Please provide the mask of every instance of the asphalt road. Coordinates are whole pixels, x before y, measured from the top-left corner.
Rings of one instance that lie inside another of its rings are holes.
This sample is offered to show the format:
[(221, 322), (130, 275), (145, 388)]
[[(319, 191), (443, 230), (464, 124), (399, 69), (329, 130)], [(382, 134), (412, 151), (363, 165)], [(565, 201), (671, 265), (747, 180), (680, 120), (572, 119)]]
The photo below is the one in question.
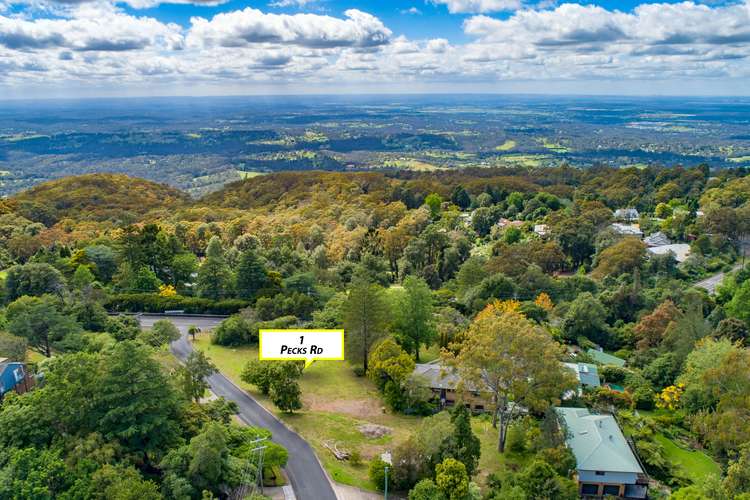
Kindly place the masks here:
[[(722, 282), (724, 278), (726, 273), (720, 272), (696, 283), (694, 286), (707, 290), (710, 294), (714, 294), (718, 285)], [(738, 270), (743, 266), (740, 264), (736, 264), (732, 270), (733, 273)]]
[[(237, 403), (239, 410), (238, 416), (247, 424), (266, 428), (272, 432), (273, 440), (286, 448), (289, 453), (289, 459), (285, 470), (297, 499), (304, 500), (336, 500), (336, 496), (329, 481), (309, 444), (296, 433), (290, 430), (245, 392), (237, 387), (221, 373), (216, 373), (208, 378), (209, 385), (215, 394)], [(177, 326), (182, 335), (180, 339), (172, 343), (170, 347), (173, 354), (181, 360), (185, 360), (193, 349), (187, 337), (188, 326), (194, 325), (202, 329), (210, 329), (219, 324), (222, 318), (211, 318), (176, 315), (167, 318)], [(141, 327), (150, 327), (155, 321), (166, 318), (162, 316), (140, 315)]]

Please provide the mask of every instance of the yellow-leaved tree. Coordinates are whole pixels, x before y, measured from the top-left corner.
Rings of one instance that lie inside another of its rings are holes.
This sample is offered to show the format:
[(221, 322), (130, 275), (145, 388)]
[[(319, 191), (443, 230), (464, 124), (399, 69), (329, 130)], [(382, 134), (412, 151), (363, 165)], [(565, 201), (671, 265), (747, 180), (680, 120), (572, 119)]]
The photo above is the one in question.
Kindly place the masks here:
[(563, 348), (552, 338), (551, 334), (525, 317), (511, 301), (492, 303), (478, 314), (461, 343), (453, 351), (444, 353), (444, 361), (455, 370), (460, 379), (459, 390), (478, 392), (488, 399), (493, 408), (493, 425), (499, 429), (498, 450), (503, 453), (509, 424), (526, 410), (542, 411), (551, 405), (558, 403), (561, 396), (567, 391), (575, 388), (577, 384), (574, 374), (560, 363), (560, 359), (563, 355)]

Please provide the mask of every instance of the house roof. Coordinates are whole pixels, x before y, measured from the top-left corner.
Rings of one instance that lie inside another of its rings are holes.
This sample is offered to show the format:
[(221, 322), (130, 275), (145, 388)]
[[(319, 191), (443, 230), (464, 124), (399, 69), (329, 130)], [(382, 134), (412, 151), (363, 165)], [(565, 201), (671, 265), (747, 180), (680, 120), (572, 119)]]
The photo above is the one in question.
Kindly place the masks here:
[(669, 245), (672, 243), (666, 234), (660, 231), (647, 236), (643, 241), (649, 246), (653, 247), (665, 245)]
[(455, 389), (458, 385), (460, 378), (451, 368), (447, 368), (437, 362), (416, 364), (413, 374), (424, 377), (432, 389), (447, 389), (451, 390)]
[(610, 226), (618, 233), (624, 235), (642, 236), (643, 234), (638, 224), (630, 224), (614, 223)]
[(610, 415), (591, 414), (587, 408), (555, 408), (563, 420), (567, 429), (566, 443), (575, 456), (578, 470), (631, 473), (642, 474), (643, 470), (614, 418)]
[(598, 369), (596, 365), (587, 363), (564, 363), (564, 365), (575, 373), (580, 384), (592, 387), (598, 387), (601, 385), (598, 373)]
[(606, 353), (597, 349), (590, 348), (592, 349), (588, 349), (587, 353), (595, 362), (600, 363), (604, 365), (612, 365), (616, 366), (621, 367), (625, 365), (626, 361), (620, 358)]
[(634, 208), (622, 208), (616, 210), (614, 214), (615, 218), (630, 219), (639, 219), (639, 212)]
[(680, 243), (682, 244), (674, 244), (650, 247), (646, 250), (652, 254), (657, 255), (665, 255), (671, 252), (675, 255), (675, 258), (678, 263), (684, 262), (690, 254), (690, 244)]

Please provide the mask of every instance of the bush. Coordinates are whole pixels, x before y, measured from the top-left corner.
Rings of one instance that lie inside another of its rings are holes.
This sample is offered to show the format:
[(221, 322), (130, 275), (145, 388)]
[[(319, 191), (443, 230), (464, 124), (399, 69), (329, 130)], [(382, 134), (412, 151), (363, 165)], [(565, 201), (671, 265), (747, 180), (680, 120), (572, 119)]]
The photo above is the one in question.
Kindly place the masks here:
[(239, 316), (235, 315), (230, 317), (223, 321), (213, 332), (211, 336), (211, 343), (224, 346), (236, 346), (245, 345), (258, 340), (257, 334), (246, 320)]
[(111, 296), (105, 306), (109, 311), (126, 312), (139, 312), (160, 313), (170, 310), (180, 310), (190, 314), (218, 314), (222, 315), (233, 314), (248, 306), (249, 302), (238, 299), (227, 299), (215, 301), (207, 298), (187, 297), (178, 295), (165, 297), (155, 293), (125, 293)]
[(376, 457), (370, 461), (368, 472), (370, 480), (375, 486), (379, 491), (383, 491), (385, 483), (385, 467), (389, 465), (380, 458), (381, 457)]
[(526, 430), (521, 422), (519, 422), (512, 425), (508, 428), (506, 440), (506, 446), (509, 451), (516, 453), (522, 453), (526, 451)]

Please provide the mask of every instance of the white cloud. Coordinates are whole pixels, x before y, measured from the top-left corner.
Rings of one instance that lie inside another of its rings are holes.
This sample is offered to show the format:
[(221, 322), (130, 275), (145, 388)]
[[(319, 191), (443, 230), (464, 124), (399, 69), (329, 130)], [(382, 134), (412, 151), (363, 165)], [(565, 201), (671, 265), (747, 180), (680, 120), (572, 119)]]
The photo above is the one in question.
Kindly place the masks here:
[(269, 3), (268, 5), (271, 7), (285, 8), (290, 7), (303, 8), (309, 5), (317, 2), (317, 0), (278, 0)]
[(423, 13), (417, 7), (413, 6), (407, 9), (403, 9), (399, 11), (401, 14), (408, 15), (406, 14), (415, 15), (420, 15)]
[(687, 2), (679, 4), (645, 4), (627, 13), (589, 5), (565, 4), (553, 9), (523, 9), (503, 19), (482, 15), (468, 17), (462, 26), (471, 41), (459, 44), (439, 37), (417, 40), (394, 34), (376, 17), (358, 10), (348, 10), (343, 17), (309, 14), (272, 14), (249, 8), (217, 15), (210, 19), (193, 18), (189, 27), (161, 22), (153, 18), (130, 15), (110, 4), (96, 2), (60, 7), (46, 18), (0, 15), (0, 95), (8, 89), (65, 85), (77, 89), (103, 88), (116, 89), (139, 85), (147, 89), (162, 85), (165, 93), (214, 86), (234, 85), (238, 92), (262, 87), (269, 92), (295, 85), (298, 91), (325, 91), (349, 86), (379, 92), (396, 87), (413, 91), (427, 85), (441, 85), (460, 90), (462, 86), (483, 85), (486, 91), (511, 83), (522, 89), (531, 82), (580, 82), (580, 92), (586, 92), (592, 80), (614, 82), (670, 80), (689, 84), (709, 79), (713, 82), (750, 78), (750, 3), (709, 6)]
[(345, 11), (346, 19), (314, 14), (269, 14), (249, 7), (244, 10), (218, 14), (210, 20), (198, 17), (192, 18), (188, 39), (191, 44), (207, 47), (217, 46), (230, 47), (242, 47), (265, 43), (272, 44), (295, 45), (312, 48), (369, 47), (377, 47), (388, 43), (392, 33), (379, 19), (367, 13), (354, 9)]
[(459, 14), (464, 13), (487, 13), (509, 11), (514, 11), (522, 7), (521, 0), (431, 0), (433, 4), (442, 5), (446, 5), (450, 13)]
[(75, 17), (71, 19), (42, 19), (28, 20), (18, 17), (10, 17), (0, 16), (0, 45), (12, 50), (65, 49), (82, 52), (89, 51), (106, 51), (110, 52), (135, 51), (153, 47), (169, 50), (181, 48), (183, 39), (179, 25), (162, 23), (152, 18), (131, 16), (102, 6), (82, 6), (75, 10)]

